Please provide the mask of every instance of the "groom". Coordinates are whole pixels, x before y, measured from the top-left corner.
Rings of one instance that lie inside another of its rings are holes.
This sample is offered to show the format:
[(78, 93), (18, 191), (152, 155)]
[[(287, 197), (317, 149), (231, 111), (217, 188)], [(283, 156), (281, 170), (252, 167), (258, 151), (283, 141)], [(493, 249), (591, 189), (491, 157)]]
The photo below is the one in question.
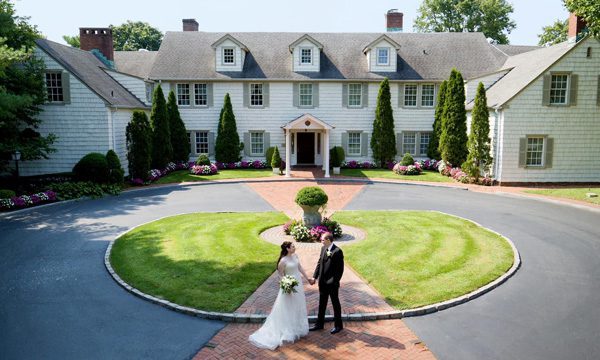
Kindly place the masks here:
[(334, 326), (329, 333), (334, 334), (340, 332), (343, 328), (341, 317), (341, 307), (338, 296), (340, 282), (344, 269), (344, 258), (342, 250), (333, 243), (333, 235), (327, 232), (322, 235), (320, 240), (323, 246), (311, 283), (312, 285), (318, 279), (319, 292), (320, 296), (319, 303), (318, 319), (314, 326), (310, 328), (311, 331), (323, 329), (328, 299), (330, 296), (334, 312)]

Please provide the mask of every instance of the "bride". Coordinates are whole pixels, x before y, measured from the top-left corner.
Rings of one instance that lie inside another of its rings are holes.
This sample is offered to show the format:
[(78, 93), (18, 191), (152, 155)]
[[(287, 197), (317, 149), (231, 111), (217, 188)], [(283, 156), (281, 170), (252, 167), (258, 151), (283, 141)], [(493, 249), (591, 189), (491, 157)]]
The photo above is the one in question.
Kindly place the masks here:
[(313, 280), (308, 277), (300, 264), (298, 256), (295, 253), (295, 245), (288, 241), (282, 242), (280, 256), (278, 261), (277, 270), (280, 278), (286, 275), (290, 275), (294, 277), (298, 280), (299, 285), (295, 288), (297, 292), (286, 294), (280, 289), (277, 297), (270, 313), (262, 327), (253, 334), (249, 336), (249, 341), (257, 347), (273, 350), (285, 342), (293, 342), (303, 336), (307, 335), (309, 329), (305, 295), (302, 280), (300, 274), (311, 284)]

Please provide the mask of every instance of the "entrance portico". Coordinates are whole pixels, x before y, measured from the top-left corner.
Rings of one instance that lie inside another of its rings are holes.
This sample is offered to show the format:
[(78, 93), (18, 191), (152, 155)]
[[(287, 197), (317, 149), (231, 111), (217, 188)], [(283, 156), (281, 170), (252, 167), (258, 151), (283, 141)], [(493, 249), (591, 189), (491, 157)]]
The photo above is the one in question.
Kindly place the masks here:
[[(319, 155), (322, 160), (322, 164), (326, 179), (330, 177), (329, 170), (329, 142), (330, 131), (335, 128), (310, 114), (304, 114), (299, 117), (289, 122), (281, 128), (285, 131), (285, 161), (286, 165), (285, 176), (291, 178), (292, 151), (296, 151), (296, 164), (303, 164), (316, 163), (315, 158)], [(292, 139), (295, 138), (295, 143)]]

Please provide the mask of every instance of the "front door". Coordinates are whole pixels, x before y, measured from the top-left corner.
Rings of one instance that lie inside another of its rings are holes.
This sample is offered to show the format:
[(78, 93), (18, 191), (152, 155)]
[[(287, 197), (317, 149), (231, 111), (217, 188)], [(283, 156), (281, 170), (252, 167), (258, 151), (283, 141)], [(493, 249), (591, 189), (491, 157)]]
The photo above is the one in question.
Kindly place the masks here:
[(315, 138), (314, 133), (310, 132), (299, 132), (296, 134), (297, 148), (297, 164), (314, 164), (315, 161), (314, 156), (314, 152)]

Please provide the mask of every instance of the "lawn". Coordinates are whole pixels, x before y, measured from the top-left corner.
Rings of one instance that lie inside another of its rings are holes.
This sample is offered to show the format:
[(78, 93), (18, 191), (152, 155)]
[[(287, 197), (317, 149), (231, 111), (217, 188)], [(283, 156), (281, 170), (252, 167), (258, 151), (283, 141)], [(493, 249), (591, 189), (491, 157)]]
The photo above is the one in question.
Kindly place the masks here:
[(451, 216), (435, 212), (413, 211), (342, 211), (335, 214), (334, 219), (342, 223), (362, 228), (368, 233), (367, 239), (344, 249), (347, 262), (382, 295), (388, 303), (397, 309), (409, 309), (450, 299), (470, 292), (494, 280), (506, 272), (513, 265), (513, 254), (510, 246), (503, 238), (470, 222)]
[(163, 177), (156, 181), (156, 184), (178, 183), (183, 182), (189, 182), (206, 181), (228, 179), (255, 178), (259, 178), (273, 176), (272, 169), (268, 168), (269, 169), (241, 169), (221, 170), (215, 175), (204, 176), (194, 175), (189, 172), (189, 170), (185, 170), (175, 171)]
[(123, 280), (141, 291), (182, 305), (210, 311), (232, 312), (244, 302), (275, 270), (275, 262), (279, 253), (279, 247), (259, 239), (259, 235), (262, 230), (285, 222), (289, 219), (283, 213), (266, 212), (262, 213), (199, 213), (175, 216), (156, 221), (137, 228), (120, 237), (114, 244), (110, 257), (110, 262), (115, 270)]
[[(600, 194), (600, 188), (572, 188), (550, 189), (529, 190), (525, 190), (526, 193), (537, 194), (565, 198), (576, 200), (585, 201), (589, 203), (600, 205)], [(591, 198), (586, 197), (586, 193), (596, 193), (599, 197), (595, 197)]]
[(396, 175), (393, 171), (384, 169), (341, 169), (341, 175), (344, 176), (353, 177), (380, 178), (401, 180), (435, 182), (455, 182), (450, 177), (444, 176), (435, 171), (424, 171), (419, 175)]

